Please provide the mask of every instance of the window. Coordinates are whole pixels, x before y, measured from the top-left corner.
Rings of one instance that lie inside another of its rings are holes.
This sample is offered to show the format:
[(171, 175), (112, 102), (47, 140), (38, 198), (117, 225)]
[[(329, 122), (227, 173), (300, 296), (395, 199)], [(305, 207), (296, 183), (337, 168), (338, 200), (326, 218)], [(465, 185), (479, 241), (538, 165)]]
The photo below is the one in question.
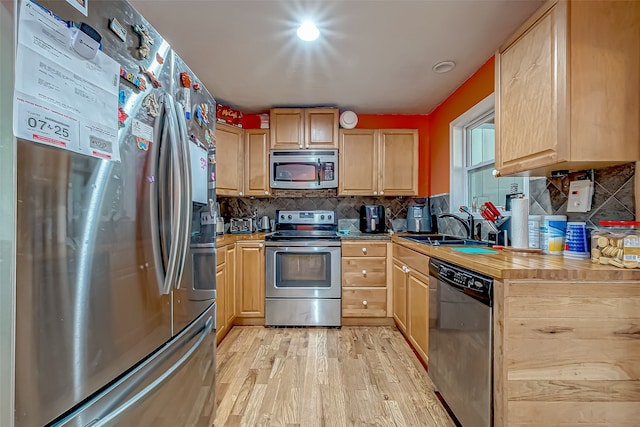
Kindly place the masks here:
[(517, 192), (528, 193), (528, 179), (521, 177), (497, 177), (493, 176), (495, 157), (495, 138), (494, 105), (492, 94), (451, 123), (451, 176), (450, 199), (451, 212), (456, 213), (461, 205), (469, 206), (476, 213), (483, 203), (490, 201), (499, 207), (504, 207), (506, 202), (506, 195), (514, 191), (517, 186)]

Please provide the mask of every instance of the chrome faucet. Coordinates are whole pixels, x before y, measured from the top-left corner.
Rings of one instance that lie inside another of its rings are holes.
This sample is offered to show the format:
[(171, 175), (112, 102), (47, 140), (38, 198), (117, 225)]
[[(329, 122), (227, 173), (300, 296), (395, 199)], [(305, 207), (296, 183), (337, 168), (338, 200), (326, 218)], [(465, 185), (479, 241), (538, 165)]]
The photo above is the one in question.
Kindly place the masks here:
[(466, 206), (461, 206), (459, 211), (467, 214), (467, 219), (466, 221), (458, 216), (453, 214), (443, 214), (438, 216), (438, 218), (443, 218), (447, 217), (455, 219), (463, 225), (467, 234), (467, 238), (474, 239), (474, 220), (473, 216)]

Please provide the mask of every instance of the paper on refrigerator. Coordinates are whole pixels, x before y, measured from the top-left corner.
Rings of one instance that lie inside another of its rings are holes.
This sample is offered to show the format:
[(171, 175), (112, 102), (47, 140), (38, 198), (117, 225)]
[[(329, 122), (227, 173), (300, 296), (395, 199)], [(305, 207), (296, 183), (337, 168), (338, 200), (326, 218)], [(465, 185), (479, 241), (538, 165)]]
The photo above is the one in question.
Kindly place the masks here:
[(14, 98), (14, 133), (17, 137), (99, 158), (119, 161), (117, 109), (118, 111), (119, 64), (99, 50), (94, 60), (86, 60), (75, 53), (69, 43), (71, 31), (65, 21), (30, 0), (21, 2), (16, 59), (16, 72)]

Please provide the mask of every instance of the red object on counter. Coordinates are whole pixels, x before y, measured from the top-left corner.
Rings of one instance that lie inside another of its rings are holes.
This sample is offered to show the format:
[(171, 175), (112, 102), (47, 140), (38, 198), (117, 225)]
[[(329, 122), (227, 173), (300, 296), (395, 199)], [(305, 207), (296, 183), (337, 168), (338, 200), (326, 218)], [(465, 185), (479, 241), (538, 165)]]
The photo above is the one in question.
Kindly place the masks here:
[(489, 202), (485, 202), (484, 206), (486, 206), (490, 211), (496, 218), (496, 219), (501, 217), (502, 215), (500, 211), (497, 208), (492, 202), (488, 201)]

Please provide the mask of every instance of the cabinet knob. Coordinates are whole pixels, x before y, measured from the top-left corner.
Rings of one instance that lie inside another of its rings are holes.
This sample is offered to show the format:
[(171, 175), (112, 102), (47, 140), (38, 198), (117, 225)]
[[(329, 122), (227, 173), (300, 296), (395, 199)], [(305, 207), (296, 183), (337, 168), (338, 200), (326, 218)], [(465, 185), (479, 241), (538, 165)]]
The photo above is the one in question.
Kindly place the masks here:
[(366, 270), (362, 270), (362, 275), (365, 276), (366, 276), (367, 272)]
[(382, 191), (381, 190), (380, 195), (384, 195), (384, 191)]
[(243, 196), (243, 192), (242, 191), (238, 193), (240, 194), (238, 195)]
[(269, 192), (267, 191), (264, 192), (265, 195), (269, 195)]
[(367, 252), (367, 248), (365, 247), (363, 247), (362, 250), (363, 253), (366, 253)]
[(261, 248), (264, 247), (264, 243), (259, 243), (259, 245), (257, 245)]
[(378, 194), (376, 190), (375, 192), (374, 190), (373, 195), (377, 195)]
[(367, 306), (368, 302), (365, 300), (363, 300), (362, 303), (365, 307)]
[(299, 148), (303, 148), (303, 144), (301, 142), (299, 145)]

